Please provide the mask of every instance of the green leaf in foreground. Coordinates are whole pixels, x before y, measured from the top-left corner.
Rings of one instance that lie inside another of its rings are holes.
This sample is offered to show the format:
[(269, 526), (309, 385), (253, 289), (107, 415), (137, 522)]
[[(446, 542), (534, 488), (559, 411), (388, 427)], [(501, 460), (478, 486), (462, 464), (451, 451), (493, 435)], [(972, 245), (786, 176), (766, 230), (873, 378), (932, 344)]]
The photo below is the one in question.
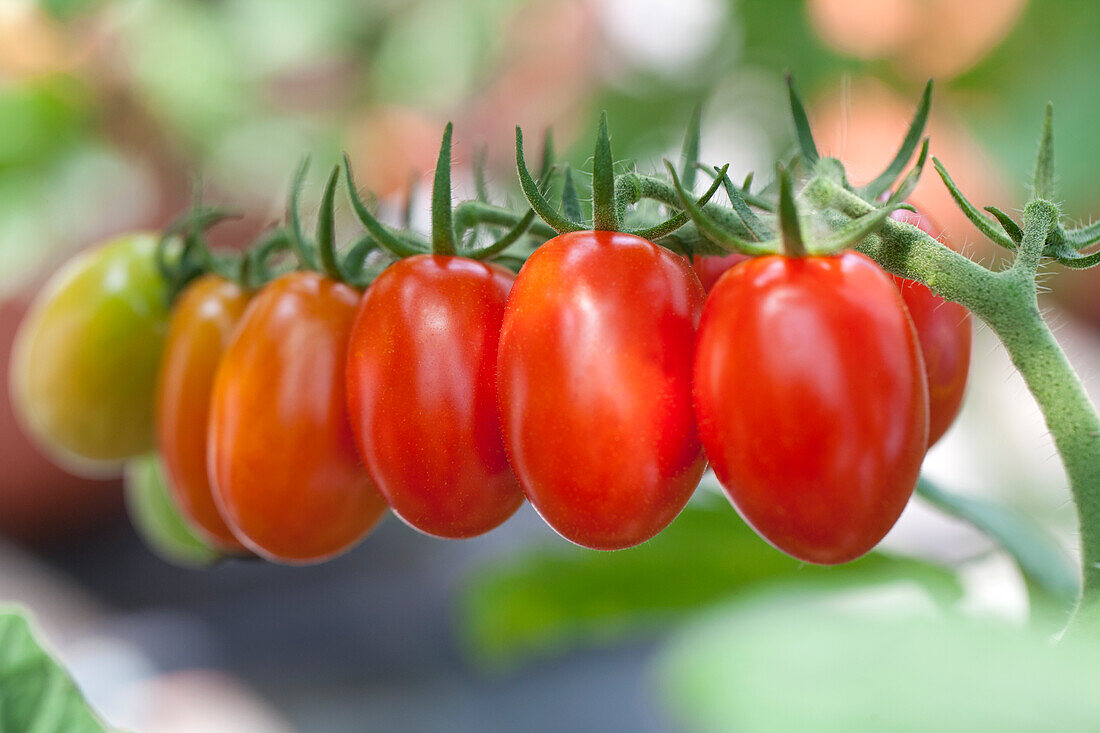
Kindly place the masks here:
[(1067, 609), (1071, 608), (1079, 593), (1079, 577), (1069, 557), (1054, 538), (1031, 520), (1006, 507), (984, 499), (949, 492), (922, 477), (917, 485), (917, 494), (937, 508), (974, 526), (992, 539), (1013, 558), (1028, 582), (1029, 589), (1039, 590)]
[(36, 733), (102, 733), (108, 730), (86, 704), (79, 690), (62, 667), (41, 648), (34, 638), (28, 621), (23, 612), (8, 607), (0, 609), (0, 731)]
[(875, 553), (843, 566), (823, 567), (804, 564), (772, 548), (755, 534), (720, 495), (702, 492), (668, 528), (649, 542), (632, 549), (615, 552), (600, 552), (562, 545), (535, 549), (484, 565), (467, 583), (461, 609), (461, 628), (468, 650), (484, 664), (508, 664), (528, 655), (552, 654), (574, 645), (618, 639), (628, 635), (655, 631), (711, 604), (779, 582), (831, 587), (903, 580), (915, 581), (945, 603), (956, 599), (961, 592), (953, 572), (923, 562)]
[(1020, 733), (1098, 730), (1100, 706), (1100, 641), (1093, 637), (1052, 645), (1050, 637), (985, 619), (882, 616), (844, 610), (836, 603), (799, 601), (789, 596), (735, 605), (692, 626), (674, 638), (658, 659), (656, 681), (660, 693), (682, 730), (699, 732), (786, 733), (790, 731), (904, 733)]

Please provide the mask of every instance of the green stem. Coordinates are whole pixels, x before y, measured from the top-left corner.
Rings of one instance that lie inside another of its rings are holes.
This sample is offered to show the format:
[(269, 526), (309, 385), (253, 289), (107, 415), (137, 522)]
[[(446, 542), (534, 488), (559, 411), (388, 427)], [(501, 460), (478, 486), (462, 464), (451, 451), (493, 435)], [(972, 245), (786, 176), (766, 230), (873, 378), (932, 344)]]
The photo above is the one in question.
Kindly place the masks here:
[[(470, 229), (480, 224), (501, 226), (510, 228), (516, 226), (525, 216), (526, 212), (519, 212), (489, 204), (476, 201), (466, 201), (459, 204), (454, 210), (453, 221), (456, 232), (461, 237)], [(535, 220), (527, 230), (532, 234), (545, 239), (549, 239), (557, 236), (558, 232), (551, 227), (541, 221)]]

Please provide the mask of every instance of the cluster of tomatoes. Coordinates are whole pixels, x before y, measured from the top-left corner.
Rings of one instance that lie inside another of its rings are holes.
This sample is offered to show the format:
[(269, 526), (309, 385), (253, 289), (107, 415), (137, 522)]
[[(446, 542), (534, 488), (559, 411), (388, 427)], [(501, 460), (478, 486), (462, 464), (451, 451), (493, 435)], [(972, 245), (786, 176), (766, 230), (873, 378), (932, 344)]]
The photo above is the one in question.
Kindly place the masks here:
[[(443, 538), (473, 538), (502, 524), (527, 499), (551, 527), (573, 543), (601, 550), (631, 547), (660, 533), (686, 505), (709, 462), (738, 512), (771, 544), (805, 561), (828, 564), (848, 561), (870, 550), (894, 524), (913, 491), (924, 454), (949, 426), (959, 409), (969, 363), (970, 325), (966, 309), (943, 301), (922, 285), (891, 278), (872, 261), (851, 251), (829, 256), (696, 257), (691, 260), (635, 234), (583, 229), (552, 237), (533, 250), (518, 272), (458, 253), (417, 253), (394, 261), (363, 290), (312, 268), (290, 270), (255, 290), (210, 271), (192, 280), (169, 308), (154, 237), (130, 236), (82, 256), (55, 276), (22, 326), (13, 364), (13, 394), (28, 427), (62, 461), (81, 470), (103, 468), (147, 450), (154, 434), (174, 501), (188, 522), (217, 549), (289, 563), (321, 562), (348, 549), (370, 532), (388, 508), (420, 532)], [(894, 215), (931, 233), (927, 220), (906, 210)]]

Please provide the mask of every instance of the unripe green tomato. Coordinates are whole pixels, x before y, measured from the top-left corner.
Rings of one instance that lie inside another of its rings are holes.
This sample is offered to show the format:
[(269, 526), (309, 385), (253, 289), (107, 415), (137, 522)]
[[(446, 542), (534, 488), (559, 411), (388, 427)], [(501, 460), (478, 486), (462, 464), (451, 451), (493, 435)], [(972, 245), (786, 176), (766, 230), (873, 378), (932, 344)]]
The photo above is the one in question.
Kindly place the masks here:
[(10, 381), (14, 408), (26, 431), (51, 459), (74, 473), (89, 475), (117, 474), (121, 461), (150, 450), (154, 443), (153, 412), (155, 384), (169, 313), (167, 286), (155, 263), (157, 235), (145, 233), (126, 235), (77, 255), (53, 275), (36, 298), (18, 332), (13, 349)]
[(156, 454), (151, 453), (129, 461), (126, 465), (124, 476), (125, 494), (127, 510), (134, 528), (151, 551), (169, 563), (186, 567), (207, 567), (221, 558), (220, 553), (201, 539), (186, 522), (171, 498), (162, 462)]

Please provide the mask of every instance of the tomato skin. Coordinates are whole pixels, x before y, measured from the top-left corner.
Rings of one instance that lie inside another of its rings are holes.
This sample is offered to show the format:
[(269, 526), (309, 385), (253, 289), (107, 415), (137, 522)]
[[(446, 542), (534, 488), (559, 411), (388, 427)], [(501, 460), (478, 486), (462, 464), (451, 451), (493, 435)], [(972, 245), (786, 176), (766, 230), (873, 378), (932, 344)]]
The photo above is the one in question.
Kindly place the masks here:
[(207, 439), (211, 399), (215, 375), (223, 354), (251, 297), (237, 284), (215, 275), (205, 275), (190, 284), (174, 303), (158, 380), (156, 412), (157, 442), (172, 496), (184, 516), (207, 541), (225, 551), (240, 552), (245, 549), (223, 520), (214, 500), (208, 472)]
[(212, 395), (207, 450), (214, 496), (224, 519), (244, 545), (266, 559), (289, 563), (318, 562), (349, 549), (372, 529), (387, 507), (359, 461), (346, 411), (345, 372), (347, 345), (359, 298), (357, 290), (312, 272), (294, 272), (272, 281), (249, 303), (217, 371)]
[(124, 480), (126, 507), (135, 530), (149, 549), (168, 563), (185, 567), (208, 567), (221, 559), (221, 554), (195, 533), (192, 526), (181, 514), (172, 496), (172, 490), (162, 462), (155, 453), (133, 459), (125, 465)]
[(118, 475), (123, 460), (149, 450), (154, 445), (153, 410), (155, 383), (168, 317), (167, 287), (155, 264), (156, 234), (129, 234), (78, 254), (56, 273), (37, 296), (15, 339), (10, 378), (13, 407), (28, 435), (54, 462), (79, 475)]
[(523, 495), (505, 456), (497, 410), (496, 369), (497, 343), (506, 300), (514, 275), (501, 267), (460, 257), (421, 255), (399, 260), (384, 271), (367, 290), (359, 309), (348, 350), (348, 409), (360, 456), (396, 515), (415, 529), (437, 537), (457, 539), (480, 535), (504, 523), (522, 503)]
[[(929, 446), (935, 444), (953, 423), (960, 410), (967, 383), (971, 351), (972, 332), (970, 312), (960, 304), (946, 301), (923, 284), (897, 276), (893, 276), (913, 320), (921, 347), (927, 374), (930, 418), (929, 427)], [(893, 212), (892, 218), (916, 226), (933, 237), (938, 236), (936, 228), (926, 216), (903, 209)]]
[(594, 549), (621, 549), (645, 541), (666, 527), (685, 505), (706, 468), (691, 407), (691, 365), (694, 339), (705, 291), (685, 259), (636, 236), (617, 233), (584, 231), (562, 234), (539, 247), (521, 269), (508, 299), (500, 339), (498, 369), (502, 429), (510, 461), (530, 502), (553, 529), (570, 541)]
[(734, 253), (726, 256), (705, 256), (695, 255), (692, 259), (692, 265), (707, 294), (711, 291), (721, 276), (728, 270), (740, 263), (749, 259), (747, 255)]
[(694, 368), (694, 395), (700, 432), (710, 463), (735, 508), (756, 531), (780, 550), (808, 562), (827, 565), (850, 561), (871, 550), (896, 522), (914, 489), (926, 447), (928, 415), (926, 382), (917, 338), (899, 293), (888, 276), (869, 259), (851, 252), (834, 257), (759, 257), (728, 272), (708, 297), (699, 328)]

